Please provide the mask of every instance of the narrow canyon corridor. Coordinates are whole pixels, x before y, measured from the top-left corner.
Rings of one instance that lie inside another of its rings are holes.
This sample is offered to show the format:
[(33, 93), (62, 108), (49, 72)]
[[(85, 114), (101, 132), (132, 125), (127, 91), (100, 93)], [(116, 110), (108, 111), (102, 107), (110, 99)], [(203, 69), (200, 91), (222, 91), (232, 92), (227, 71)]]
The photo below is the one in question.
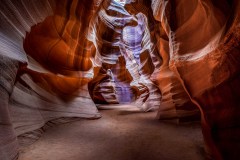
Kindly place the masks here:
[(0, 0), (0, 160), (205, 160), (240, 160), (240, 154), (240, 0)]
[(203, 160), (205, 155), (204, 150), (204, 144), (201, 131), (200, 122), (176, 124), (174, 121), (160, 122), (156, 118), (156, 112), (138, 113), (129, 111), (109, 110), (101, 110), (102, 118), (98, 120), (81, 120), (52, 127), (48, 129), (38, 141), (22, 150), (20, 156), (19, 160)]

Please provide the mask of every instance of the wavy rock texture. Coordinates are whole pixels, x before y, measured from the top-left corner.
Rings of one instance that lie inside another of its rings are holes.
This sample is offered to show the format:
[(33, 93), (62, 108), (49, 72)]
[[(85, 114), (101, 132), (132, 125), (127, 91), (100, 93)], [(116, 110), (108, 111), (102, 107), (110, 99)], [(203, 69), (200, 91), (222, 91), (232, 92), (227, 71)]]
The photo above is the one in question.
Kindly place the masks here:
[[(98, 74), (90, 84), (90, 90), (93, 90), (92, 96), (96, 103), (124, 103), (134, 101), (133, 104), (139, 106), (141, 110), (146, 111), (159, 108), (161, 96), (159, 91), (155, 84), (149, 80), (150, 76), (154, 69), (153, 58), (152, 60), (151, 54), (156, 54), (151, 46), (153, 46), (148, 26), (147, 18), (144, 14), (130, 6), (126, 9), (121, 5), (114, 1), (104, 1), (97, 15), (91, 20), (90, 31), (88, 37), (95, 45), (97, 52), (101, 59), (102, 64), (100, 68), (100, 72)], [(129, 99), (124, 99), (123, 94), (126, 94), (125, 97), (134, 97)], [(112, 81), (115, 81), (114, 85), (108, 84)], [(109, 76), (108, 72), (112, 74)]]
[[(74, 8), (78, 5), (74, 3), (65, 3), (68, 1), (62, 1), (57, 4), (53, 1), (8, 1), (1, 1), (1, 58), (1, 87), (1, 98), (1, 117), (4, 117), (1, 121), (1, 150), (0, 159), (8, 160), (17, 158), (18, 150), (18, 142), (24, 145), (30, 143), (28, 139), (34, 140), (41, 136), (43, 129), (48, 121), (54, 121), (54, 124), (71, 120), (70, 118), (100, 118), (101, 116), (90, 96), (88, 90), (88, 83), (91, 79), (92, 75), (92, 71), (85, 71), (90, 69), (92, 64), (89, 55), (91, 51), (82, 48), (86, 43), (79, 45), (79, 41), (85, 41), (82, 39), (78, 39), (77, 33), (84, 32), (85, 27), (81, 23), (73, 23), (79, 21), (70, 16), (70, 7)], [(86, 16), (87, 12), (79, 12), (77, 17), (86, 17), (85, 21), (91, 19)], [(17, 78), (15, 82), (18, 64), (15, 68), (13, 63), (20, 64)], [(86, 9), (93, 7), (98, 3), (91, 3), (88, 8), (85, 4)], [(59, 25), (51, 25), (58, 18)], [(63, 29), (62, 37), (59, 37), (59, 30)], [(68, 29), (73, 30), (74, 37), (70, 34)], [(58, 8), (65, 6), (69, 11), (65, 12), (64, 8)], [(79, 55), (84, 50), (85, 57)], [(71, 62), (73, 56), (77, 61)], [(19, 141), (17, 142), (16, 136), (20, 136)], [(78, 61), (84, 60), (84, 65)], [(76, 24), (77, 31), (73, 28)], [(81, 3), (78, 7), (84, 7)], [(60, 49), (60, 55), (56, 55)], [(81, 24), (83, 29), (79, 30)], [(52, 14), (57, 15), (52, 18)], [(25, 32), (30, 32), (27, 36)], [(53, 21), (49, 22), (51, 17)], [(65, 42), (67, 38), (69, 41)], [(83, 33), (82, 37), (85, 37)]]
[(239, 15), (240, 3), (236, 0), (194, 0), (190, 1), (164, 0), (154, 0), (150, 1), (136, 0), (117, 1), (107, 0), (28, 0), (2, 0), (0, 7), (0, 69), (1, 73), (0, 78), (0, 160), (17, 159), (18, 149), (18, 144), (25, 145), (31, 139), (36, 140), (44, 131), (45, 127), (72, 120), (73, 117), (82, 118), (97, 118), (101, 116), (97, 109), (95, 104), (121, 104), (130, 103), (142, 111), (158, 110), (158, 119), (176, 119), (183, 121), (199, 119), (199, 109), (201, 114), (203, 132), (209, 157), (215, 159), (238, 159), (239, 155), (239, 100), (239, 68), (240, 64), (239, 51)]
[(179, 121), (185, 121), (191, 119), (189, 120), (199, 119), (200, 114), (198, 109), (197, 109), (195, 104), (193, 104), (189, 97), (182, 86), (182, 85), (178, 78), (174, 73), (169, 67), (169, 62), (170, 58), (169, 51), (170, 51), (169, 46), (169, 39), (166, 32), (161, 25), (158, 26), (160, 27), (156, 29), (156, 33), (155, 35), (157, 39), (158, 47), (159, 52), (163, 60), (163, 62), (161, 66), (158, 71), (153, 74), (152, 77), (156, 82), (161, 90), (161, 91), (163, 98), (161, 101), (161, 106), (159, 109), (158, 115), (159, 119), (171, 119), (178, 118)]
[(181, 82), (193, 102), (198, 105), (202, 115), (202, 125), (206, 143), (211, 156), (215, 159), (238, 159), (240, 146), (237, 142), (239, 141), (239, 104), (238, 100), (240, 95), (238, 91), (239, 89), (239, 68), (240, 64), (239, 57), (239, 1), (196, 1), (187, 2), (183, 1), (152, 1), (155, 18), (161, 22), (163, 28), (169, 37), (170, 55), (170, 67)]
[(9, 98), (13, 90), (13, 87), (17, 73), (18, 66), (18, 62), (14, 60), (12, 60), (7, 57), (1, 55), (0, 58), (0, 71), (1, 75), (0, 82), (0, 97), (1, 95), (0, 104), (0, 133), (0, 159), (16, 159), (18, 155), (17, 153), (18, 149), (18, 144), (13, 125), (11, 119), (12, 118), (10, 113), (9, 102)]

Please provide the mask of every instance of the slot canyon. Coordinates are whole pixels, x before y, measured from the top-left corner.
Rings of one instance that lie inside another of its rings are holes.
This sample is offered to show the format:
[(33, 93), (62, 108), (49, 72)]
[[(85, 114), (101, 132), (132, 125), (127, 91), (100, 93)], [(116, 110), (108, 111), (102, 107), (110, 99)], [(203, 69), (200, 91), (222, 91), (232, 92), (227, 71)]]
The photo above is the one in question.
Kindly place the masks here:
[(240, 160), (240, 0), (235, 0), (0, 0), (0, 160), (133, 160)]

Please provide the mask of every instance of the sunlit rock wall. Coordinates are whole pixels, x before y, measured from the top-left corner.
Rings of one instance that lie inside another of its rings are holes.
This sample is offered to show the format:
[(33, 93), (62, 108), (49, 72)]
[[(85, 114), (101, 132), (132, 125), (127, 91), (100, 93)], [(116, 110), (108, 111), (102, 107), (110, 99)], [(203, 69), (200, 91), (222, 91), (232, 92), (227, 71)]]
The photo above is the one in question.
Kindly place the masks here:
[(115, 104), (130, 103), (141, 111), (158, 110), (158, 119), (177, 119), (181, 121), (195, 120), (201, 111), (202, 124), (209, 157), (216, 159), (237, 159), (239, 155), (239, 104), (238, 100), (240, 95), (239, 76), (240, 59), (239, 54), (239, 13), (240, 5), (237, 0), (184, 0), (180, 1), (174, 0), (128, 0), (124, 3), (108, 0), (31, 0), (27, 1), (19, 0), (2, 0), (0, 7), (0, 62), (1, 66), (0, 85), (0, 160), (17, 159), (19, 141), (22, 144), (27, 143), (26, 136), (36, 140), (43, 132), (45, 126), (52, 124), (64, 122), (73, 117), (88, 118), (97, 118), (101, 117), (95, 104)]
[(152, 6), (155, 18), (162, 24), (162, 27), (166, 33), (169, 40), (169, 45), (170, 67), (181, 82), (193, 102), (198, 106), (201, 111), (203, 132), (207, 146), (207, 151), (212, 159), (238, 159), (240, 146), (239, 143), (239, 113), (240, 108), (239, 101), (240, 96), (239, 91), (239, 68), (240, 64), (239, 57), (239, 10), (240, 5), (239, 1), (227, 1), (223, 0), (219, 1), (210, 0), (204, 1), (173, 1), (164, 0), (160, 1), (152, 1)]
[[(28, 64), (20, 64), (19, 75), (19, 81), (16, 82), (16, 88), (12, 95), (14, 101), (14, 105), (22, 104), (25, 106), (35, 106), (37, 113), (20, 110), (13, 112), (16, 117), (23, 112), (27, 114), (35, 114), (35, 117), (28, 117), (29, 123), (34, 122), (31, 128), (20, 123), (21, 119), (14, 119), (18, 124), (17, 129), (22, 129), (21, 134), (37, 129), (42, 126), (48, 121), (54, 119), (62, 117), (73, 117), (96, 118), (100, 117), (96, 107), (90, 96), (88, 89), (88, 82), (93, 78), (93, 66), (91, 58), (94, 58), (94, 46), (86, 38), (88, 28), (87, 27), (90, 22), (91, 17), (99, 5), (99, 1), (92, 1), (91, 3), (87, 3), (87, 1), (70, 1), (62, 0), (55, 3), (52, 15), (48, 16), (40, 23), (33, 26), (24, 39), (24, 49), (28, 56)], [(22, 98), (20, 95), (25, 95)], [(25, 91), (27, 95), (24, 94)]]
[[(141, 2), (139, 10), (130, 5), (129, 2), (126, 3), (127, 7), (120, 4), (114, 1), (104, 1), (96, 16), (92, 19), (88, 37), (95, 45), (97, 53), (100, 57), (102, 63), (100, 70), (91, 83), (89, 87), (93, 98), (96, 103), (128, 103), (132, 102), (132, 104), (138, 106), (141, 110), (146, 111), (159, 108), (161, 96), (158, 88), (150, 79), (150, 77), (157, 65), (156, 63), (161, 63), (161, 58), (156, 59), (159, 61), (154, 63), (154, 57), (160, 57), (154, 48), (154, 41), (152, 41), (150, 31), (148, 19), (148, 12), (141, 13), (145, 7)], [(124, 97), (130, 97), (127, 99)]]
[(162, 95), (161, 106), (159, 109), (158, 114), (158, 118), (161, 119), (173, 119), (178, 118), (179, 121), (197, 120), (200, 116), (200, 113), (195, 104), (193, 104), (183, 87), (180, 81), (175, 74), (169, 67), (170, 56), (169, 53), (169, 39), (166, 32), (161, 24), (158, 24), (159, 28), (156, 29), (155, 35), (157, 39), (157, 43), (158, 45), (157, 47), (160, 54), (163, 60), (163, 62), (160, 68), (152, 76), (152, 77), (156, 82), (161, 90)]
[[(58, 1), (58, 5), (53, 1), (27, 1), (5, 0), (1, 2), (0, 16), (1, 20), (0, 26), (1, 66), (1, 110), (0, 115), (1, 119), (0, 124), (0, 160), (16, 159), (18, 154), (18, 144), (30, 143), (28, 139), (36, 140), (43, 132), (42, 127), (45, 127), (48, 121), (55, 121), (51, 124), (62, 123), (71, 120), (70, 118), (76, 117), (83, 118), (99, 118), (100, 115), (88, 92), (88, 83), (93, 76), (91, 68), (92, 64), (90, 58), (91, 48), (83, 47), (87, 43), (82, 43), (85, 36), (84, 30), (87, 29), (86, 24), (90, 18), (89, 12), (82, 12), (82, 8), (75, 14), (76, 8), (86, 7), (86, 9), (95, 10), (100, 3), (97, 1), (90, 3), (72, 3), (64, 1)], [(62, 37), (59, 37), (59, 30), (63, 29)], [(75, 62), (71, 61), (75, 55)], [(59, 23), (54, 24), (57, 18)], [(80, 20), (75, 18), (85, 17)], [(22, 137), (17, 140), (16, 136)], [(49, 22), (52, 17), (53, 22)], [(82, 35), (78, 37), (77, 33)], [(56, 43), (54, 48), (52, 44)], [(59, 43), (62, 43), (59, 48)]]

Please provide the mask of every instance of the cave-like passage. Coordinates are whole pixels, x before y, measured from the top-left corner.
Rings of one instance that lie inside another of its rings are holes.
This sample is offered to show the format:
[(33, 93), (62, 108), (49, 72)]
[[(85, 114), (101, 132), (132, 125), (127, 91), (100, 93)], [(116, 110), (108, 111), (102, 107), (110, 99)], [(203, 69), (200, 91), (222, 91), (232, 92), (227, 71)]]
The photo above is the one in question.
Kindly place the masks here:
[[(65, 0), (67, 6), (73, 10), (68, 10), (66, 15), (58, 13), (45, 19), (42, 23), (33, 26), (25, 42), (33, 42), (37, 43), (31, 47), (37, 56), (42, 55), (38, 60), (40, 64), (42, 58), (47, 61), (49, 67), (47, 72), (40, 67), (35, 70), (29, 66), (23, 66), (23, 74), (18, 77), (21, 81), (16, 82), (11, 96), (12, 108), (14, 112), (13, 121), (19, 142), (23, 137), (23, 144), (27, 142), (27, 136), (34, 140), (40, 137), (47, 126), (52, 126), (69, 118), (75, 117), (97, 119), (101, 116), (88, 94), (86, 85), (92, 74), (75, 74), (80, 70), (88, 70), (91, 66), (89, 59), (89, 51), (87, 47), (91, 48), (81, 34), (87, 27), (87, 17), (89, 13), (83, 14), (92, 5), (85, 5), (88, 0), (70, 1)], [(155, 120), (156, 112), (129, 114), (134, 112), (115, 111), (101, 111), (103, 117), (97, 121), (79, 121), (74, 124), (68, 124), (54, 128), (45, 134), (42, 139), (25, 150), (27, 152), (19, 159), (77, 159), (139, 159), (202, 159), (202, 142), (199, 125), (180, 128), (182, 127), (164, 123), (160, 124)], [(102, 39), (102, 43), (96, 46), (102, 57), (103, 63), (95, 82), (93, 92), (93, 99), (101, 95), (108, 104), (130, 102), (138, 100), (135, 106), (139, 107), (142, 112), (157, 108), (160, 104), (160, 96), (158, 88), (151, 83), (149, 76), (153, 73), (154, 67), (148, 48), (152, 49), (151, 45), (145, 45), (150, 41), (146, 14), (125, 9), (125, 3), (116, 3), (112, 1), (110, 6), (103, 6), (97, 14), (98, 24), (96, 38)], [(56, 1), (60, 11), (65, 11), (60, 2)], [(185, 147), (171, 149), (178, 144), (182, 144)], [(56, 40), (58, 43), (51, 48), (49, 44)], [(189, 131), (193, 133), (191, 138), (187, 137)], [(12, 151), (17, 154), (17, 147)], [(194, 141), (195, 137), (199, 137), (198, 141)], [(34, 63), (34, 61), (29, 61), (29, 64)], [(63, 96), (57, 93), (63, 92)], [(134, 105), (128, 105), (131, 109)], [(102, 74), (103, 79), (99, 80)], [(67, 64), (62, 67), (62, 63)], [(13, 132), (11, 136), (16, 136)], [(185, 153), (187, 149), (190, 153)]]
[[(99, 11), (105, 13), (100, 15), (109, 23), (105, 23), (105, 28), (98, 36), (102, 39), (103, 43), (100, 48), (100, 54), (102, 57), (102, 65), (98, 74), (94, 80), (90, 84), (89, 90), (93, 92), (91, 94), (95, 103), (119, 104), (126, 103), (130, 103), (138, 106), (140, 110), (145, 111), (153, 109), (158, 109), (160, 102), (160, 95), (158, 88), (153, 83), (150, 79), (151, 74), (154, 69), (147, 63), (152, 60), (147, 58), (148, 55), (146, 55), (146, 43), (144, 47), (143, 41), (151, 41), (149, 36), (149, 30), (147, 22), (147, 16), (133, 8), (128, 11), (124, 8), (126, 1), (112, 0), (108, 7)], [(116, 20), (110, 21), (113, 16)], [(91, 86), (95, 86), (92, 90)], [(159, 100), (156, 101), (157, 97)]]

